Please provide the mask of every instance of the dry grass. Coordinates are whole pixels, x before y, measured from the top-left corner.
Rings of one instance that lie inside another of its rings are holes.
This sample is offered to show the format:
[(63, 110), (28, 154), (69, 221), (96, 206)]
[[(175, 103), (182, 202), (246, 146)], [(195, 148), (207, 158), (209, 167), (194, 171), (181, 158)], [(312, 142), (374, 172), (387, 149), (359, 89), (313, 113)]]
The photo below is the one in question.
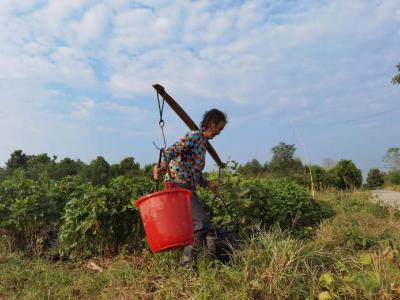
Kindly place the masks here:
[(385, 186), (384, 188), (388, 190), (396, 191), (400, 192), (400, 185), (391, 185), (389, 186)]

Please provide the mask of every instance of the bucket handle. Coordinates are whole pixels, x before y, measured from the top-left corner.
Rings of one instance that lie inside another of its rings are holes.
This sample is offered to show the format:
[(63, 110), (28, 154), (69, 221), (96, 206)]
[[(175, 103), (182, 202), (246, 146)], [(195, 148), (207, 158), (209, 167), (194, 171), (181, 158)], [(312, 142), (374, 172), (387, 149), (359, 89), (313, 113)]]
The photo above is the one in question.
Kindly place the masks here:
[[(162, 157), (163, 154), (165, 159), (166, 165), (166, 166), (169, 178), (171, 179), (172, 178), (169, 167), (168, 168), (169, 162), (166, 155), (165, 150), (164, 148), (160, 148), (159, 151), (159, 156), (158, 165), (158, 169), (161, 165), (161, 161)], [(176, 187), (175, 183), (168, 181), (166, 181), (166, 187), (167, 189), (171, 188), (175, 188)], [(156, 191), (159, 191), (159, 187), (160, 179), (158, 179), (156, 183)]]
[[(162, 154), (163, 152), (162, 153), (163, 148), (160, 148), (159, 154), (158, 167), (158, 169), (161, 165)], [(157, 179), (156, 186), (156, 191), (160, 190), (159, 189), (159, 187), (160, 179)]]

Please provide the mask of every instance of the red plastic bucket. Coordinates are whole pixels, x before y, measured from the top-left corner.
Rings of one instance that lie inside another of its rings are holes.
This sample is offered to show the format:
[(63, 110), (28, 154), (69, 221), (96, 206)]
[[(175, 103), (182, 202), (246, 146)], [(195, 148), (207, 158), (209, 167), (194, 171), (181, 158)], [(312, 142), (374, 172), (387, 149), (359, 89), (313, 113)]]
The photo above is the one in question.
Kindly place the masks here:
[(165, 190), (152, 193), (142, 197), (135, 201), (134, 205), (139, 208), (145, 231), (148, 243), (152, 252), (154, 253), (182, 247), (192, 244), (194, 238), (190, 202), (191, 192), (190, 190), (174, 187), (167, 184)]

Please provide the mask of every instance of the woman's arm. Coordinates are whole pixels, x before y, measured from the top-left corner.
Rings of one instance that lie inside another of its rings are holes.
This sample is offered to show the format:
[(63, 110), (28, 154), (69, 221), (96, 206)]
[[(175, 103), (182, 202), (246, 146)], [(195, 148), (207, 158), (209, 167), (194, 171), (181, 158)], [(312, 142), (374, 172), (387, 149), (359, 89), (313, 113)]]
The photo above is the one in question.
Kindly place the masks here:
[(165, 173), (166, 169), (166, 164), (163, 160), (160, 164), (160, 168), (158, 165), (155, 165), (153, 168), (153, 178), (156, 180), (160, 180), (162, 175)]

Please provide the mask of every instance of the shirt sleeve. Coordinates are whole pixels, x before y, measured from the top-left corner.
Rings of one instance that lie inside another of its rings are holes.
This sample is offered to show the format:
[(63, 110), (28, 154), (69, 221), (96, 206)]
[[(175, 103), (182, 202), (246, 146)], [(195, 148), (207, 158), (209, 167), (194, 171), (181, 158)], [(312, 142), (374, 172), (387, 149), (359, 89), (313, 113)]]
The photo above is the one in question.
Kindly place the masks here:
[[(199, 138), (199, 137), (198, 133), (189, 132), (185, 134), (183, 138), (176, 142), (171, 146), (166, 149), (165, 150), (166, 157), (168, 161), (172, 160), (178, 156), (182, 153), (188, 150)], [(165, 157), (162, 157), (162, 160), (165, 161)]]

